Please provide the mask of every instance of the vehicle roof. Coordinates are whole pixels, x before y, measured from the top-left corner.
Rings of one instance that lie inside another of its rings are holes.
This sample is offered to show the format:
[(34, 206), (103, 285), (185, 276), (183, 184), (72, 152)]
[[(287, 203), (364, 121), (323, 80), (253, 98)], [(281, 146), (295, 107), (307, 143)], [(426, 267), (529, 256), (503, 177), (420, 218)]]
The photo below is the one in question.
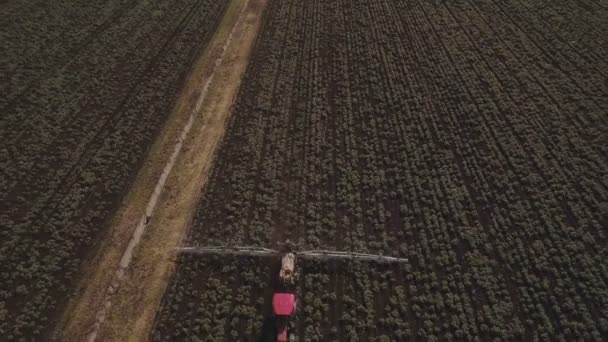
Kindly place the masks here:
[(287, 316), (292, 314), (295, 308), (295, 295), (292, 293), (275, 293), (273, 296), (273, 310), (276, 315), (283, 315)]

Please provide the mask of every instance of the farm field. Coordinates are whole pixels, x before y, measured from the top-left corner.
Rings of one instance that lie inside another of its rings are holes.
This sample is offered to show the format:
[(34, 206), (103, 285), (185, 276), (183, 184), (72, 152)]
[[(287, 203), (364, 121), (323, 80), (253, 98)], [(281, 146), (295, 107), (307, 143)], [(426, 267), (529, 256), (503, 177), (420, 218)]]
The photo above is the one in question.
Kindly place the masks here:
[[(234, 108), (231, 121), (193, 222), (186, 245), (247, 245), (273, 248), (287, 238), (301, 249), (327, 249), (375, 253), (409, 258), (409, 264), (397, 265), (357, 262), (316, 262), (299, 260), (298, 310), (289, 330), (302, 341), (525, 340), (551, 341), (600, 340), (608, 336), (608, 157), (608, 62), (606, 46), (608, 7), (601, 1), (466, 0), (448, 1), (394, 0), (269, 0), (255, 47)], [(150, 337), (154, 341), (272, 340), (274, 335), (270, 304), (273, 262), (254, 258), (209, 257), (181, 255)]]
[(96, 251), (104, 236), (104, 230), (128, 189), (176, 100), (190, 66), (213, 35), (229, 1), (193, 0), (163, 1), (124, 0), (88, 1), (61, 0), (57, 1), (15, 1), (2, 4), (2, 49), (0, 53), (2, 64), (0, 135), (0, 188), (0, 332), (0, 340), (48, 341), (58, 319), (81, 276), (83, 262)]

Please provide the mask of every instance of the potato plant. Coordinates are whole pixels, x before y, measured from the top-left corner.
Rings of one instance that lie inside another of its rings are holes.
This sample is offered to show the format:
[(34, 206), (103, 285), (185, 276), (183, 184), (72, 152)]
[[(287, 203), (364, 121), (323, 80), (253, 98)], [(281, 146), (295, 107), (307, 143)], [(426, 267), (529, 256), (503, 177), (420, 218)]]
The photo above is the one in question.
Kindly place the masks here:
[(98, 2), (60, 1), (19, 1), (2, 4), (2, 86), (0, 128), (0, 173), (0, 322), (0, 340), (48, 340), (62, 309), (80, 277), (80, 266), (88, 255), (94, 254), (105, 228), (131, 183), (165, 119), (171, 110), (190, 65), (211, 38), (228, 2), (204, 0), (164, 1), (132, 1), (114, 0)]

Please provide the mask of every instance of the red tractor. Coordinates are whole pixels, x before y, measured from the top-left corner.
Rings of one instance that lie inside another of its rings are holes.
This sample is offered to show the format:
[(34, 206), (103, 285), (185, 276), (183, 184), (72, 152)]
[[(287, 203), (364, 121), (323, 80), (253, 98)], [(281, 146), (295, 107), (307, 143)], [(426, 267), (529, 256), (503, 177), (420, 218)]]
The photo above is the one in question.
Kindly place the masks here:
[(273, 311), (276, 318), (277, 324), (277, 342), (288, 342), (288, 330), (287, 326), (289, 317), (295, 313), (296, 307), (296, 299), (295, 294), (291, 293), (275, 293), (273, 296)]
[[(274, 292), (272, 301), (273, 311), (276, 318), (277, 326), (277, 342), (288, 342), (288, 322), (290, 317), (295, 313), (297, 305), (296, 295), (292, 291), (287, 292)], [(281, 257), (281, 268), (279, 274), (279, 279), (281, 283), (281, 287), (286, 290), (288, 289), (292, 289), (295, 282), (296, 273), (295, 272), (295, 255), (292, 253), (287, 253)]]

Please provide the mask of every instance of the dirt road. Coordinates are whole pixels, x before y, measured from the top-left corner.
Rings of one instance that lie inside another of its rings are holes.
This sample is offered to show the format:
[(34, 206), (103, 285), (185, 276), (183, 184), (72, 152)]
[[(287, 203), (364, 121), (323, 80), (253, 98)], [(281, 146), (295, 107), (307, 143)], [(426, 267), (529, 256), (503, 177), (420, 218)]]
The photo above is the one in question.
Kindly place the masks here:
[(214, 38), (195, 66), (174, 111), (153, 148), (133, 187), (111, 225), (108, 237), (103, 241), (99, 252), (86, 268), (87, 273), (78, 293), (71, 302), (56, 337), (60, 340), (75, 341), (142, 341), (147, 339), (168, 281), (174, 269), (175, 248), (179, 246), (188, 229), (192, 215), (207, 179), (217, 148), (220, 143), (258, 30), (266, 0), (233, 0)]

